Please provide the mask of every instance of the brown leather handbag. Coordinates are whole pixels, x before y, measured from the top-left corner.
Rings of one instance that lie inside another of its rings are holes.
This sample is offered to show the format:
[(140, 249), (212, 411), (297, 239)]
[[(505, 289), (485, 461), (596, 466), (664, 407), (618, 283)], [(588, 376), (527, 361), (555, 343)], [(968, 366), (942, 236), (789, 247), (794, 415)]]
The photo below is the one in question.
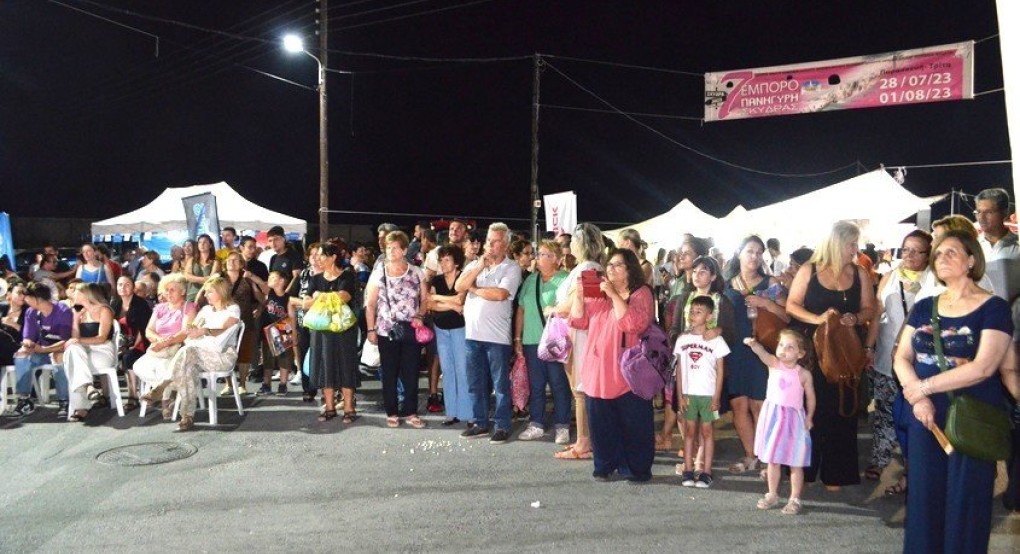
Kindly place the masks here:
[[(845, 326), (840, 324), (840, 314), (830, 314), (824, 322), (817, 327), (814, 336), (814, 346), (819, 367), (828, 382), (839, 386), (840, 398), (839, 414), (847, 418), (857, 412), (859, 401), (859, 383), (868, 362), (861, 339), (855, 326)], [(844, 392), (852, 392), (853, 407), (850, 412), (845, 412)]]
[(787, 328), (787, 323), (773, 313), (765, 309), (758, 309), (757, 316), (753, 322), (753, 332), (754, 338), (768, 350), (771, 352), (775, 352), (778, 346), (779, 336), (780, 332)]

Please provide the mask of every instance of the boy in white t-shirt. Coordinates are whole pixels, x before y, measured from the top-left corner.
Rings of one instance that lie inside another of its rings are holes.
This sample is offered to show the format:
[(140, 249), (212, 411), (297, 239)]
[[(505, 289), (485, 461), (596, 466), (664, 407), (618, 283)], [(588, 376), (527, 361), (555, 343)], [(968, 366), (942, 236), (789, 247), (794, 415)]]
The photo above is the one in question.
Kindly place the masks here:
[[(680, 411), (685, 417), (684, 470), (682, 474), (682, 485), (688, 487), (709, 488), (713, 481), (711, 471), (714, 452), (714, 433), (713, 422), (718, 419), (724, 375), (724, 357), (731, 352), (721, 335), (708, 341), (703, 338), (707, 324), (714, 311), (714, 302), (710, 296), (698, 296), (692, 299), (688, 317), (688, 332), (678, 337), (674, 350), (681, 378), (676, 380)], [(704, 471), (695, 478), (694, 469), (694, 440), (698, 433), (698, 420), (702, 423), (700, 433), (704, 455)]]

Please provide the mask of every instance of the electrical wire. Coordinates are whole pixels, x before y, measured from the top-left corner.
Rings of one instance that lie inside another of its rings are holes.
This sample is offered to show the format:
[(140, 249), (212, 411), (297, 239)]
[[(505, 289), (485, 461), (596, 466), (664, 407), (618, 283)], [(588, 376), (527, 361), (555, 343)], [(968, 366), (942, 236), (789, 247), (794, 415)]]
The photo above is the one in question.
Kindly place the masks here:
[(614, 113), (626, 118), (675, 145), (694, 154), (727, 166), (752, 173), (777, 177), (792, 178), (806, 178), (823, 176), (836, 173), (857, 167), (857, 162), (828, 171), (812, 173), (784, 173), (765, 171), (738, 164), (707, 154), (681, 142), (650, 126), (621, 110), (611, 103), (578, 82), (550, 63), (544, 61), (544, 64), (572, 84), (612, 109)]
[(539, 55), (543, 58), (567, 60), (572, 61), (602, 65), (657, 72), (683, 75), (696, 77), (704, 79), (704, 73), (698, 73), (687, 71), (638, 65), (623, 63), (564, 56), (540, 53)]
[(988, 94), (1004, 91), (1004, 87), (1000, 87), (1000, 88), (974, 93), (973, 95), (975, 98), (978, 97)]
[(148, 36), (155, 39), (155, 57), (159, 57), (159, 44), (160, 38), (159, 36), (148, 32), (102, 16), (87, 11), (56, 0), (48, 0), (49, 2), (63, 7), (107, 22)]
[(979, 166), (1011, 164), (1013, 160), (989, 160), (987, 161), (959, 162), (934, 164), (912, 165), (886, 165), (886, 167), (892, 168), (896, 168), (900, 167), (908, 169), (934, 168), (957, 167)]
[(327, 21), (332, 22), (371, 14), (417, 4), (430, 1), (431, 0), (413, 0), (411, 1), (382, 7), (351, 14), (347, 14), (328, 18)]
[[(681, 120), (688, 120), (702, 122), (704, 118), (700, 117), (685, 116), (666, 114), (645, 113), (639, 112), (621, 112), (627, 115), (642, 117)], [(580, 107), (545, 104), (540, 104), (539, 107), (543, 108), (567, 110), (600, 113), (616, 114), (621, 113), (614, 111)]]
[(370, 22), (347, 26), (336, 29), (336, 31), (351, 30), (396, 21), (443, 12), (455, 9), (464, 8), (493, 1), (494, 0), (476, 0), (472, 1), (436, 9), (399, 16)]

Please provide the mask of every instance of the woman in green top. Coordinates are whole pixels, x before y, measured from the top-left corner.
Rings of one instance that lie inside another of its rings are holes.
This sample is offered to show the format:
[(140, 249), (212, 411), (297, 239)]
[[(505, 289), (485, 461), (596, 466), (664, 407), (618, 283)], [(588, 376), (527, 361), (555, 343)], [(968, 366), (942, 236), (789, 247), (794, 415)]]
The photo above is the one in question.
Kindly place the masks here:
[(184, 275), (189, 285), (186, 298), (187, 302), (194, 302), (199, 291), (211, 275), (221, 271), (221, 266), (215, 255), (215, 247), (211, 237), (205, 233), (198, 237), (193, 256), (186, 258), (184, 264)]
[(555, 442), (562, 445), (569, 444), (569, 432), (572, 394), (563, 363), (544, 361), (538, 357), (538, 347), (545, 324), (544, 308), (556, 305), (556, 291), (567, 276), (566, 272), (559, 269), (561, 249), (557, 243), (546, 240), (539, 244), (536, 269), (523, 283), (517, 296), (518, 305), (514, 328), (514, 351), (519, 356), (525, 356), (530, 382), (530, 399), (529, 404), (530, 424), (519, 436), (519, 440), (536, 440), (546, 435), (544, 422), (546, 389), (547, 383), (552, 390), (554, 404)]

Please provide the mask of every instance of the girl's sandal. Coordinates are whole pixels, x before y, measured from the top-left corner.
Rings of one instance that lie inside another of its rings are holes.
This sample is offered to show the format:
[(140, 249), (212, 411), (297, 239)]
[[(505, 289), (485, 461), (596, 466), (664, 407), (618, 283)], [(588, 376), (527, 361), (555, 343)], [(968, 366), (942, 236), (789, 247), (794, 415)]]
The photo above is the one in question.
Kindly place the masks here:
[(587, 460), (592, 459), (592, 451), (583, 452), (579, 452), (573, 447), (569, 447), (554, 454), (554, 458), (562, 460)]
[(81, 410), (73, 412), (68, 418), (68, 421), (75, 422), (83, 422), (86, 418), (88, 414), (88, 410)]
[(422, 429), (426, 427), (426, 422), (416, 415), (413, 415), (406, 418), (407, 423), (412, 427), (416, 429)]
[(400, 426), (400, 421), (399, 417), (395, 416), (391, 416), (386, 418), (386, 423), (388, 428), (396, 428)]
[(787, 504), (782, 508), (781, 513), (785, 515), (797, 515), (801, 513), (802, 507), (801, 501), (797, 498), (790, 498)]
[(757, 509), (762, 510), (767, 510), (772, 508), (778, 505), (779, 501), (778, 495), (770, 493), (767, 493), (764, 497), (758, 500), (756, 505)]
[(334, 408), (333, 410), (326, 410), (322, 412), (322, 414), (318, 417), (318, 421), (321, 423), (327, 422), (337, 417), (337, 412)]
[(754, 456), (743, 457), (740, 461), (729, 466), (729, 471), (734, 474), (741, 474), (757, 468), (757, 458)]
[(342, 420), (342, 424), (352, 424), (358, 417), (355, 411), (351, 411), (349, 412), (344, 412)]

